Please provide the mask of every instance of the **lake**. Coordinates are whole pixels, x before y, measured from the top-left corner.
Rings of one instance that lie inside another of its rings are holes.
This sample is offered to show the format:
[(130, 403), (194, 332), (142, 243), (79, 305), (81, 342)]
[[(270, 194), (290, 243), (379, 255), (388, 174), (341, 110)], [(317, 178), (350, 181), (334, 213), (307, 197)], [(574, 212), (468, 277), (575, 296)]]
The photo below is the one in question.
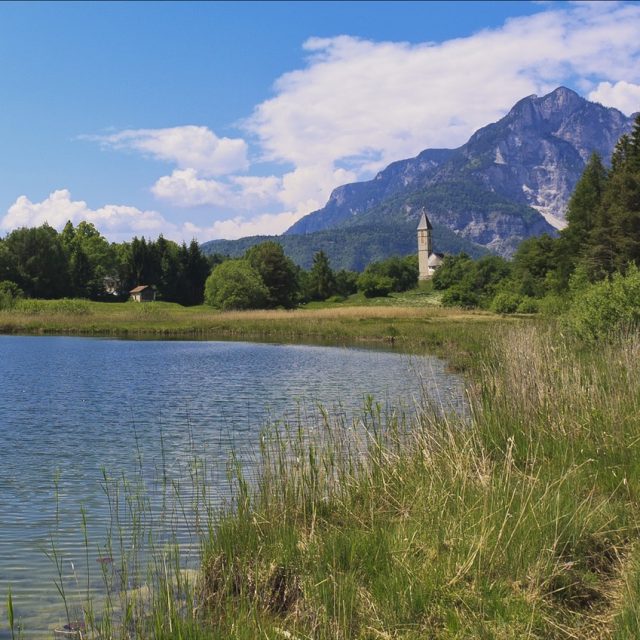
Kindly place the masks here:
[[(460, 408), (463, 396), (462, 382), (438, 358), (409, 356), (389, 350), (234, 342), (192, 341), (135, 341), (91, 338), (0, 336), (0, 604), (0, 638), (9, 638), (4, 605), (10, 587), (16, 616), (29, 638), (51, 638), (53, 629), (65, 623), (65, 612), (56, 582), (73, 598), (87, 593), (87, 572), (93, 573), (89, 588), (100, 575), (98, 564), (107, 553), (105, 545), (114, 520), (113, 498), (118, 496), (118, 483), (133, 477), (142, 478), (155, 510), (168, 486), (183, 485), (188, 495), (194, 458), (206, 459), (210, 493), (221, 505), (229, 496), (227, 469), (232, 450), (249, 473), (257, 458), (260, 431), (271, 422), (286, 420), (312, 425), (319, 420), (319, 405), (355, 420), (367, 397), (412, 412), (425, 390), (438, 405)], [(157, 521), (160, 529), (168, 523), (187, 552), (197, 562), (197, 536), (187, 520), (176, 517), (176, 504), (167, 510), (163, 502), (165, 518)]]

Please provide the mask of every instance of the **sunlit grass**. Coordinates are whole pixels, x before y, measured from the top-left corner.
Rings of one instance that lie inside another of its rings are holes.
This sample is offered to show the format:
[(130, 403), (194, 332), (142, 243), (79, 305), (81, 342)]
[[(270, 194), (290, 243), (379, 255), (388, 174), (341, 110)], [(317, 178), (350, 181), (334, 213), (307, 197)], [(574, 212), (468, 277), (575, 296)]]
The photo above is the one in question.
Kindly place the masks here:
[[(640, 627), (639, 587), (640, 445), (640, 335), (627, 335), (594, 354), (543, 326), (505, 325), (491, 336), (479, 330), (489, 349), (478, 353), (468, 389), (470, 408), (463, 415), (424, 403), (415, 413), (380, 407), (371, 399), (355, 423), (324, 412), (319, 423), (277, 423), (263, 433), (258, 476), (247, 478), (232, 459), (229, 469), (234, 501), (223, 513), (208, 507), (206, 474), (198, 472), (189, 495), (199, 503), (203, 561), (197, 574), (184, 572), (176, 545), (151, 546), (149, 565), (119, 565), (120, 576), (143, 575), (143, 585), (132, 589), (128, 580), (112, 583), (111, 600), (86, 618), (95, 638), (312, 638), (316, 639), (389, 638), (498, 638), (637, 638)], [(111, 495), (138, 524), (137, 543), (150, 540), (144, 496), (132, 484), (119, 496)], [(126, 537), (115, 535), (109, 553), (132, 562)]]

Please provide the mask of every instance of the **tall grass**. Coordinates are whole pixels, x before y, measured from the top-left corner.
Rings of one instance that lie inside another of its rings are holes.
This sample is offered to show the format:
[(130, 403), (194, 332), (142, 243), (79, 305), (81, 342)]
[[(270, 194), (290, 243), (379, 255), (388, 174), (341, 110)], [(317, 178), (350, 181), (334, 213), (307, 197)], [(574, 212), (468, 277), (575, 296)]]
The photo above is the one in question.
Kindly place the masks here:
[(468, 385), (469, 411), (459, 413), (424, 402), (414, 413), (382, 408), (370, 399), (355, 423), (324, 411), (319, 423), (277, 423), (263, 433), (257, 474), (248, 477), (240, 460), (231, 460), (229, 474), (234, 500), (224, 511), (214, 509), (207, 493), (206, 459), (194, 462), (188, 490), (166, 483), (173, 511), (191, 519), (203, 545), (198, 573), (186, 571), (175, 538), (153, 539), (159, 523), (148, 503), (146, 487), (108, 478), (104, 480), (113, 520), (112, 534), (103, 553), (115, 561), (101, 566), (106, 587), (103, 597), (85, 609), (88, 637), (106, 639), (313, 638), (318, 640), (364, 638), (500, 638), (640, 638), (640, 551), (638, 547), (640, 474), (640, 335), (630, 333), (592, 353), (569, 338), (539, 325), (508, 327), (490, 337)]
[(416, 419), (371, 410), (358, 426), (327, 420), (321, 435), (314, 438), (299, 431), (274, 431), (264, 444), (262, 473), (255, 493), (238, 477), (236, 509), (218, 521), (205, 545), (199, 615), (212, 637), (387, 638), (584, 638), (605, 636), (637, 619), (637, 572), (632, 574), (637, 518), (640, 365), (637, 358), (640, 342), (636, 335), (596, 356), (580, 355), (561, 337), (531, 327), (506, 334), (495, 341), (492, 359), (484, 363), (471, 398), (471, 421), (423, 406)]

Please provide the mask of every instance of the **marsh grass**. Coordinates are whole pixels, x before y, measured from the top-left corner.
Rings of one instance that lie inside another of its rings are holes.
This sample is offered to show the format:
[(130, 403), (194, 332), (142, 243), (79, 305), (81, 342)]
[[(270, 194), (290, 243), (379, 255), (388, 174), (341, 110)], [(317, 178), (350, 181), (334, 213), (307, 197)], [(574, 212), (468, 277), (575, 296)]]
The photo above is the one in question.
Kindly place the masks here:
[(458, 412), (425, 401), (412, 412), (384, 408), (369, 399), (359, 419), (349, 422), (341, 414), (324, 411), (313, 424), (303, 415), (291, 422), (277, 422), (263, 432), (255, 475), (238, 459), (231, 460), (227, 475), (234, 500), (224, 508), (214, 507), (207, 490), (206, 457), (193, 462), (186, 487), (165, 480), (166, 504), (163, 518), (188, 520), (202, 545), (198, 571), (186, 571), (176, 535), (157, 540), (160, 522), (148, 500), (148, 486), (105, 477), (105, 492), (111, 505), (112, 529), (103, 553), (115, 561), (102, 567), (104, 591), (84, 607), (88, 638), (119, 639), (220, 638), (407, 639), (638, 638), (640, 627), (640, 549), (638, 542), (640, 475), (640, 336), (630, 332), (593, 353), (551, 328), (529, 324), (506, 325), (489, 338), (483, 333), (468, 344), (484, 341), (486, 349), (467, 347), (475, 360), (468, 388), (468, 411)]
[(263, 469), (255, 493), (238, 477), (236, 509), (220, 519), (205, 544), (198, 615), (213, 637), (384, 638), (584, 638), (637, 636), (637, 568), (635, 542), (638, 530), (638, 423), (640, 368), (637, 357), (640, 341), (634, 335), (598, 354), (580, 354), (566, 339), (531, 327), (508, 333), (494, 340), (492, 360), (484, 362), (472, 394), (470, 422), (425, 405), (416, 418), (370, 411), (356, 427), (327, 420), (319, 441), (293, 431), (272, 433), (263, 444)]

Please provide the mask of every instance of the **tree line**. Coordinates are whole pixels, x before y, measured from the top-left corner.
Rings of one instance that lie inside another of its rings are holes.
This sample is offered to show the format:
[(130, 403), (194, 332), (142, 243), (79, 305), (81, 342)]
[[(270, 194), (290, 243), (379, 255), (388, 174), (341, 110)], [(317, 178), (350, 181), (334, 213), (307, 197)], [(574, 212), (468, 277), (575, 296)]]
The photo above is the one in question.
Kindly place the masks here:
[(344, 269), (334, 271), (326, 254), (322, 250), (315, 253), (312, 266), (308, 271), (296, 266), (290, 258), (286, 256), (281, 245), (274, 241), (267, 241), (247, 249), (242, 258), (224, 260), (214, 268), (205, 285), (205, 302), (219, 309), (290, 308), (311, 301), (340, 300), (359, 291), (367, 297), (386, 295), (392, 291), (403, 291), (416, 286), (418, 277), (417, 257), (413, 256), (402, 258), (395, 257), (370, 264), (362, 274)]
[(202, 304), (204, 285), (214, 263), (202, 253), (197, 242), (178, 244), (160, 236), (156, 241), (135, 237), (129, 242), (109, 243), (92, 224), (84, 221), (75, 226), (69, 221), (60, 233), (46, 223), (38, 227), (16, 229), (0, 240), (0, 280), (3, 292), (12, 291), (14, 296), (49, 299), (73, 297), (101, 300), (120, 300), (128, 298), (128, 292), (138, 284), (155, 285), (160, 299), (187, 305)]
[(613, 283), (636, 278), (636, 267), (640, 266), (640, 116), (637, 116), (631, 134), (622, 136), (615, 148), (608, 169), (596, 153), (591, 156), (569, 202), (566, 218), (567, 226), (555, 237), (544, 235), (527, 239), (520, 244), (510, 262), (494, 255), (472, 260), (468, 255), (447, 256), (433, 278), (433, 288), (443, 291), (442, 304), (469, 307), (485, 307), (501, 313), (546, 311), (558, 313), (564, 310), (591, 288), (604, 282)]
[(126, 300), (131, 289), (140, 284), (152, 285), (157, 291), (157, 299), (186, 305), (209, 304), (219, 309), (291, 308), (310, 301), (345, 298), (359, 290), (369, 297), (412, 288), (417, 282), (417, 259), (413, 256), (406, 258), (392, 258), (369, 265), (363, 274), (346, 270), (334, 271), (324, 251), (317, 251), (309, 271), (300, 268), (285, 254), (281, 245), (271, 240), (252, 247), (239, 260), (218, 254), (206, 256), (196, 241), (180, 245), (161, 236), (154, 240), (135, 237), (129, 242), (109, 243), (91, 223), (81, 221), (76, 227), (69, 221), (60, 233), (46, 223), (38, 227), (16, 229), (0, 240), (0, 307), (6, 307), (20, 297), (50, 299), (71, 297), (105, 301)]

